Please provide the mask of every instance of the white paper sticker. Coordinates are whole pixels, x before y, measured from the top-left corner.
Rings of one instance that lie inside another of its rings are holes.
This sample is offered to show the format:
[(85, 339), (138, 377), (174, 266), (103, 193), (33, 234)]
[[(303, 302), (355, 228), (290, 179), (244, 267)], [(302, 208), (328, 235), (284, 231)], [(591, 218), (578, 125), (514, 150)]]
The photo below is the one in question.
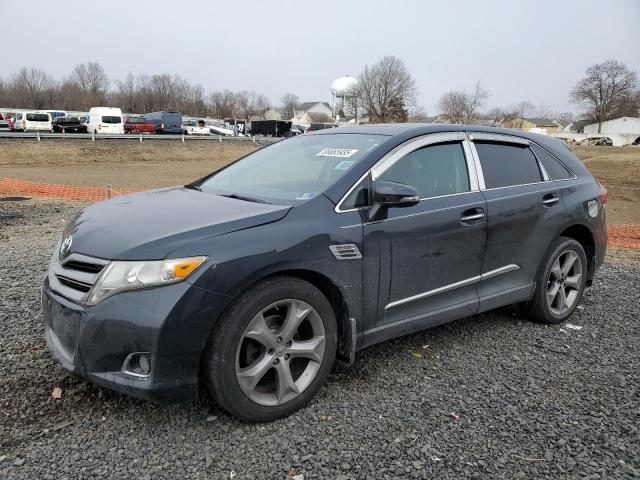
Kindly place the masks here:
[(317, 156), (329, 157), (348, 158), (358, 152), (358, 149), (352, 149), (330, 148), (325, 148), (316, 155)]

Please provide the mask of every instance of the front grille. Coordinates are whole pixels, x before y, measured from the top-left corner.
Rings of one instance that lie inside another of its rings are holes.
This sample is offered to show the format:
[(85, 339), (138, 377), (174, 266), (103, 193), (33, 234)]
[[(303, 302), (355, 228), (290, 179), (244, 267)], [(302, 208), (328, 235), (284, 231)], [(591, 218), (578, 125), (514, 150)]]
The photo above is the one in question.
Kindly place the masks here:
[(49, 272), (49, 280), (52, 290), (69, 299), (81, 303), (86, 301), (88, 294), (101, 272), (109, 262), (108, 260), (100, 259), (76, 253), (71, 254), (62, 260), (58, 259), (57, 250), (52, 259)]
[(83, 292), (87, 292), (91, 289), (92, 285), (77, 281), (65, 276), (60, 275), (56, 275), (56, 276), (60, 283), (66, 286)]
[(64, 262), (65, 268), (87, 272), (95, 274), (100, 273), (104, 267), (104, 265), (95, 264), (78, 261), (72, 261), (74, 260)]

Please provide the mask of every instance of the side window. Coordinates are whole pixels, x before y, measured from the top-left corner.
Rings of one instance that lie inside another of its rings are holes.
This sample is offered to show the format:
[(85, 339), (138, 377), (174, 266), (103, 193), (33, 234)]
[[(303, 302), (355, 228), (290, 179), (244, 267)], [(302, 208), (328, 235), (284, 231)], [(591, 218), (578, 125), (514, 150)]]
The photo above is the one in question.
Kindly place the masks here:
[(461, 142), (453, 142), (422, 147), (404, 156), (394, 164), (379, 177), (379, 181), (392, 181), (408, 185), (416, 188), (421, 198), (427, 198), (470, 191), (469, 177), (463, 148)]
[(368, 184), (369, 186), (368, 178), (364, 178), (358, 185), (345, 199), (342, 203), (340, 207), (341, 210), (346, 210), (358, 208), (363, 207), (369, 205), (369, 191)]
[(544, 166), (551, 179), (556, 180), (568, 179), (573, 177), (572, 173), (554, 157), (544, 150), (536, 145), (532, 144), (531, 147)]
[(522, 145), (503, 143), (474, 141), (474, 143), (480, 160), (486, 188), (496, 188), (534, 183), (542, 181), (542, 176), (536, 158), (527, 145)]

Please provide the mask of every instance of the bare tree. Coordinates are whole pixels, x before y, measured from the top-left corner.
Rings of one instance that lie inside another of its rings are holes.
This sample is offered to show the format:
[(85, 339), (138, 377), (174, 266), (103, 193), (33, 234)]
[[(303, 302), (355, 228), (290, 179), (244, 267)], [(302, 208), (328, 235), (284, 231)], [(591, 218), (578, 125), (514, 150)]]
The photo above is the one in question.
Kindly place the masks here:
[(282, 115), (284, 119), (290, 119), (294, 117), (295, 113), (295, 109), (299, 103), (299, 97), (292, 93), (285, 93), (281, 99), (281, 105)]
[(601, 133), (602, 123), (612, 118), (614, 113), (638, 86), (636, 72), (629, 70), (626, 65), (615, 60), (608, 60), (602, 63), (593, 65), (587, 68), (585, 77), (574, 86), (570, 93), (571, 101), (586, 108), (586, 115), (598, 124), (598, 133)]
[(447, 92), (443, 94), (438, 103), (438, 107), (441, 113), (446, 116), (449, 122), (455, 124), (470, 123), (480, 114), (480, 110), (484, 107), (488, 96), (488, 92), (477, 81), (472, 92), (467, 92), (459, 90)]
[(526, 100), (515, 105), (509, 106), (502, 110), (502, 125), (509, 128), (523, 129), (525, 119), (531, 115), (535, 108), (535, 106)]
[(68, 79), (77, 85), (81, 94), (81, 102), (83, 109), (87, 110), (91, 107), (106, 103), (107, 91), (109, 84), (109, 79), (101, 65), (97, 62), (89, 62), (86, 64), (82, 63), (75, 66)]
[(533, 116), (537, 118), (544, 119), (549, 118), (553, 114), (548, 106), (542, 103), (541, 103), (534, 107), (533, 112)]
[(12, 76), (8, 86), (8, 93), (12, 104), (15, 103), (17, 107), (39, 109), (51, 106), (47, 104), (47, 96), (45, 92), (53, 87), (55, 81), (45, 72), (36, 68), (29, 68), (23, 67)]
[(366, 66), (359, 78), (359, 89), (360, 100), (371, 122), (405, 121), (408, 116), (407, 107), (413, 103), (417, 92), (415, 83), (406, 66), (401, 60), (393, 56), (385, 56), (377, 63), (371, 66)]
[(408, 122), (413, 123), (423, 123), (428, 120), (428, 116), (426, 111), (424, 107), (419, 105), (415, 105), (410, 108), (408, 114)]
[(568, 125), (574, 121), (575, 119), (575, 115), (571, 112), (563, 112), (556, 115), (555, 118), (563, 127)]

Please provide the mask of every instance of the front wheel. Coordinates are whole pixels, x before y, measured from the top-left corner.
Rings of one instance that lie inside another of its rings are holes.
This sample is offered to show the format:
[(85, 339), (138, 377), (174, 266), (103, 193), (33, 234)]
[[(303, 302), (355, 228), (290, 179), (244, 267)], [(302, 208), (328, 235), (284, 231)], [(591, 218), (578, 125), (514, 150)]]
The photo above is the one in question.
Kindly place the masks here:
[(220, 318), (212, 334), (203, 358), (205, 381), (209, 394), (223, 408), (237, 417), (252, 421), (271, 421), (291, 414), (306, 405), (324, 383), (333, 365), (337, 345), (336, 320), (332, 307), (322, 293), (313, 285), (294, 277), (277, 277), (262, 282), (246, 292), (237, 299), (224, 317)]
[(536, 289), (532, 300), (524, 305), (526, 314), (534, 320), (544, 323), (555, 324), (562, 322), (570, 316), (578, 305), (585, 288), (588, 266), (585, 251), (580, 243), (572, 239), (564, 237), (560, 237), (552, 242), (542, 263), (536, 281)]

